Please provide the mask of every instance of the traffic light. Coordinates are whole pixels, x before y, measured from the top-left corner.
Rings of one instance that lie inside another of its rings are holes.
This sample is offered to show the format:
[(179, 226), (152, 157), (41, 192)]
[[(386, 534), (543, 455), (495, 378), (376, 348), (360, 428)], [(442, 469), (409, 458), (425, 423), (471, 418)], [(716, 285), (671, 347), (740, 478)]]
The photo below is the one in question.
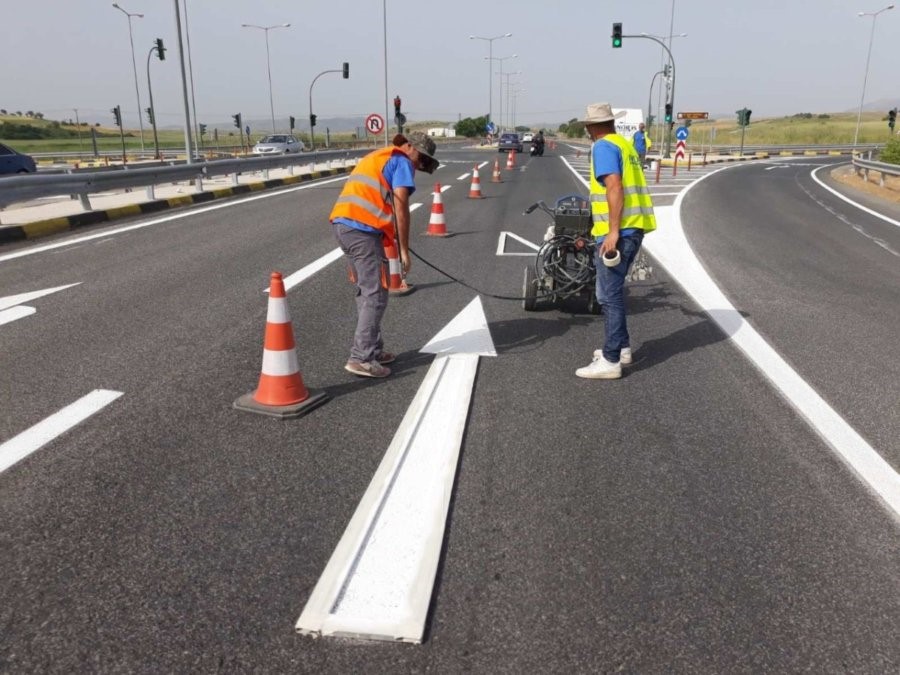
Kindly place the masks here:
[(690, 128), (692, 121), (690, 118), (684, 120), (684, 124), (685, 128)]
[(889, 127), (892, 131), (895, 127), (897, 115), (897, 108), (893, 108), (888, 113), (888, 123)]
[(205, 134), (207, 129), (207, 125), (203, 123), (199, 123), (199, 132), (201, 137)]
[(155, 47), (159, 60), (161, 61), (165, 60), (165, 53), (166, 49), (161, 38), (157, 38), (155, 41)]
[(343, 79), (349, 79), (349, 65), (348, 61), (343, 63), (342, 73)]
[(242, 127), (241, 113), (237, 113), (237, 114), (232, 115), (234, 122), (234, 126), (239, 129), (243, 128)]
[(622, 44), (622, 23), (612, 23), (612, 48), (621, 48)]
[(670, 123), (673, 121), (672, 110), (673, 112), (673, 107), (671, 103), (666, 103), (665, 106), (665, 119), (664, 117), (666, 123)]
[(752, 110), (744, 108), (744, 125), (749, 127), (750, 123), (750, 118), (752, 111)]
[(395, 117), (401, 114), (401, 99), (398, 94), (393, 100), (395, 113)]
[(148, 121), (150, 124), (154, 124), (154, 118), (153, 109), (149, 107), (145, 109), (145, 113), (146, 111)]
[(121, 113), (120, 106), (116, 105), (111, 111), (113, 114), (115, 122), (114, 122), (117, 127), (122, 127)]
[(290, 115), (289, 120), (289, 128), (292, 133), (295, 128), (295, 117)]
[(742, 127), (746, 125), (745, 118), (746, 109), (740, 109), (736, 111), (737, 116), (737, 120), (738, 126)]
[(317, 120), (316, 114), (310, 114), (310, 127), (312, 128), (316, 126), (316, 118)]

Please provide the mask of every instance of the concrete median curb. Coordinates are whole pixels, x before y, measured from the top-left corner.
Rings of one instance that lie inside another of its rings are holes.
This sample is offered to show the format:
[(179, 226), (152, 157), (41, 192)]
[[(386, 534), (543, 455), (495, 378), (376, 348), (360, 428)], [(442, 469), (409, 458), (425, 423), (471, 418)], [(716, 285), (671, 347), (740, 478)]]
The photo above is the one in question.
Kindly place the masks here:
[(208, 202), (215, 200), (294, 184), (346, 173), (353, 167), (339, 167), (339, 168), (319, 170), (309, 173), (243, 184), (185, 195), (92, 211), (16, 225), (0, 226), (0, 245), (39, 238), (91, 225), (110, 222), (123, 218), (155, 213), (169, 209)]

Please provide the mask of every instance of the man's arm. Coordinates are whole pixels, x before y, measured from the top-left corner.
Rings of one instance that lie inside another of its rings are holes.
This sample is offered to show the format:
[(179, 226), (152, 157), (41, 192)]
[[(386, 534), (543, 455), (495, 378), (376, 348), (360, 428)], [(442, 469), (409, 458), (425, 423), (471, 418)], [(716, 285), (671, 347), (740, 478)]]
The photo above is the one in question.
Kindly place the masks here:
[(409, 234), (410, 222), (409, 199), (410, 194), (408, 187), (396, 187), (393, 191), (393, 206), (396, 219), (398, 243), (402, 267), (404, 274), (408, 272), (411, 266), (411, 261), (409, 253)]
[(601, 255), (607, 252), (616, 250), (624, 207), (624, 191), (621, 175), (613, 173), (602, 177), (606, 192), (609, 214), (609, 231), (601, 245), (600, 250)]

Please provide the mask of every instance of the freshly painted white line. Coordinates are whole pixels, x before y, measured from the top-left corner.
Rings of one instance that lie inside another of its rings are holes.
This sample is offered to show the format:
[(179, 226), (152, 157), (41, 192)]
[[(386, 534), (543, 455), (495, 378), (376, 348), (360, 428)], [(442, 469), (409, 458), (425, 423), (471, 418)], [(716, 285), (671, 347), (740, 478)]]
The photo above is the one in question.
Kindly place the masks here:
[(421, 204), (423, 203), (412, 203), (409, 208), (410, 212), (414, 211), (423, 205)]
[(36, 309), (32, 307), (23, 305), (19, 305), (14, 307), (2, 310), (0, 310), (0, 325), (6, 324), (31, 315), (36, 313)]
[[(680, 208), (689, 187), (677, 197), (673, 206), (656, 208), (659, 229), (645, 239), (644, 247), (695, 300), (723, 331), (819, 435), (823, 440), (891, 510), (895, 518), (900, 518), (900, 475), (807, 383), (803, 380), (734, 307), (703, 267), (686, 238), (680, 218)], [(699, 178), (699, 182), (728, 167), (724, 167)]]
[(488, 164), (488, 161), (485, 161), (481, 163), (476, 167), (479, 169), (483, 168), (484, 166)]
[(437, 354), (377, 471), (298, 620), (296, 627), (300, 633), (413, 642), (421, 642), (441, 549), (457, 463), (479, 356), (496, 356), (480, 301), (477, 297), (420, 351)]
[(470, 175), (470, 173), (466, 173), (462, 175), (456, 178), (458, 179), (456, 180), (461, 181), (467, 179)]
[(316, 187), (333, 182), (346, 180), (347, 174), (339, 177), (314, 182), (284, 189), (278, 189), (242, 198), (232, 199), (222, 203), (192, 209), (163, 217), (104, 231), (100, 233), (78, 237), (55, 243), (21, 250), (0, 256), (0, 262), (28, 256), (110, 236), (144, 228), (163, 223), (212, 211), (236, 206), (258, 200), (281, 196), (285, 194)]
[(10, 296), (0, 297), (0, 310), (2, 310), (35, 300), (39, 298), (80, 284), (81, 282), (30, 292)]
[(812, 178), (822, 187), (844, 201), (867, 213), (896, 226), (900, 227), (900, 222), (866, 207), (854, 201), (827, 185), (816, 175), (819, 170), (826, 168), (833, 168), (833, 165), (824, 165), (810, 173)]
[(505, 231), (502, 230), (498, 238), (498, 245), (496, 255), (501, 256), (526, 256), (533, 257), (535, 254), (526, 252), (518, 253), (505, 252), (507, 238), (511, 237), (528, 247), (538, 251), (541, 247), (511, 232)]
[(448, 185), (442, 185), (441, 190), (442, 193), (450, 189), (451, 189), (452, 185)]
[[(336, 248), (320, 258), (288, 276), (283, 279), (286, 292), (296, 286), (333, 262), (342, 257), (343, 253), (340, 248)], [(270, 289), (268, 287), (263, 290), (264, 293), (268, 293)]]
[(93, 391), (18, 435), (0, 445), (0, 472), (4, 471), (22, 459), (26, 457), (79, 423), (97, 412), (122, 395), (122, 392), (98, 389)]

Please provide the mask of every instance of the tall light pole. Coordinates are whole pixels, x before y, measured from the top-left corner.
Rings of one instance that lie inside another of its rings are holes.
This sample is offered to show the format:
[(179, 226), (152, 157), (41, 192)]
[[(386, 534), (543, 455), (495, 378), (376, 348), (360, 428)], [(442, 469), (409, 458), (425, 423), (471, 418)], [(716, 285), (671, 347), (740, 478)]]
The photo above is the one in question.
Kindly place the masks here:
[[(671, 85), (670, 78), (669, 68), (665, 67), (666, 53), (665, 47), (661, 51), (661, 66), (666, 84), (666, 100), (668, 100), (668, 92)], [(667, 36), (649, 34), (641, 34), (659, 40), (667, 40), (670, 48), (674, 37), (687, 37), (688, 33), (673, 34), (671, 33)], [(662, 104), (663, 90), (661, 86), (658, 93), (657, 111), (656, 118), (660, 119), (660, 111)], [(661, 146), (663, 145), (662, 136), (664, 125), (658, 123), (657, 143)], [(674, 0), (672, 2), (672, 20), (674, 20)], [(652, 85), (651, 83), (651, 97), (652, 95)]]
[[(506, 77), (506, 125), (508, 126), (511, 118), (510, 111), (511, 113), (510, 102), (510, 82), (509, 77), (517, 75), (521, 75), (523, 71), (514, 71), (516, 72), (504, 73), (499, 73), (501, 77), (501, 104), (503, 91), (502, 86), (502, 78)], [(501, 124), (503, 123), (502, 108), (501, 109)]]
[(270, 64), (270, 54), (269, 47), (268, 32), (273, 29), (290, 27), (290, 23), (267, 26), (262, 26), (251, 24), (242, 24), (242, 27), (259, 29), (264, 31), (265, 35), (267, 62), (267, 70), (270, 99), (270, 109), (272, 125), (272, 130), (273, 134), (276, 132), (275, 123)]
[(137, 102), (138, 117), (141, 141), (141, 151), (144, 152), (144, 139), (142, 117), (141, 112), (141, 107), (135, 56), (131, 19), (134, 17), (143, 18), (145, 15), (138, 13), (129, 13), (115, 2), (111, 5), (125, 14), (128, 20), (129, 35), (133, 65), (134, 80)]
[(859, 12), (858, 17), (868, 16), (872, 16), (872, 23), (865, 70), (862, 91), (857, 120), (853, 146), (856, 147), (858, 140), (861, 115), (865, 94), (869, 66), (874, 36), (875, 25), (877, 16), (883, 12), (894, 8), (894, 4), (890, 4), (877, 11), (873, 12)]
[(525, 89), (514, 88), (512, 92), (512, 125), (515, 130), (517, 123), (517, 98), (519, 94), (527, 93)]
[(492, 122), (492, 93), (493, 67), (492, 44), (494, 40), (511, 37), (513, 33), (506, 33), (506, 34), (490, 37), (486, 37), (471, 35), (469, 37), (470, 41), (475, 39), (487, 41), (489, 44), (489, 69), (489, 100), (488, 123)]
[(76, 118), (76, 124), (79, 140), (79, 160), (81, 155), (83, 153), (83, 149), (81, 129), (79, 116), (77, 108), (73, 108)]
[(508, 59), (517, 58), (517, 53), (502, 57), (484, 57), (490, 61), (498, 61), (500, 64), (500, 69), (499, 73), (500, 77), (500, 97), (499, 95), (500, 106), (499, 119), (501, 130), (504, 124), (503, 115), (503, 92), (502, 88), (503, 68), (503, 61)]

